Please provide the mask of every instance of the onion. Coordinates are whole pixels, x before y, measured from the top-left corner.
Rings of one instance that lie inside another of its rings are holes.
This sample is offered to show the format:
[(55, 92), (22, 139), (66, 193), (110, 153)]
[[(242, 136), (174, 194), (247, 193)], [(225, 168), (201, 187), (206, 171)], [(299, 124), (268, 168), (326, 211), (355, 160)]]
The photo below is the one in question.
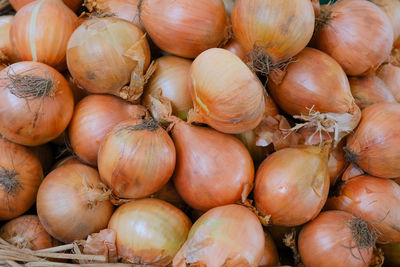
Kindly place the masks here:
[(189, 233), (188, 239), (173, 260), (173, 266), (179, 267), (190, 266), (246, 266), (257, 267), (263, 257), (265, 240), (262, 226), (257, 217), (253, 213), (243, 206), (233, 204), (214, 208), (207, 212), (196, 221)]
[(385, 266), (391, 266), (395, 267), (400, 265), (400, 243), (391, 243), (393, 244), (388, 244), (380, 245), (384, 253), (384, 258)]
[(363, 110), (361, 122), (353, 134), (349, 135), (347, 139), (347, 144), (345, 148), (348, 160), (356, 165), (368, 174), (379, 177), (390, 178), (395, 178), (400, 177), (400, 155), (398, 149), (400, 142), (400, 104), (384, 103), (380, 103), (371, 106)]
[(285, 111), (291, 115), (297, 115), (296, 117), (307, 121), (304, 126), (318, 126), (317, 131), (334, 132), (334, 138), (337, 144), (342, 137), (346, 135), (358, 125), (360, 119), (361, 113), (351, 93), (348, 79), (339, 64), (333, 59), (326, 54), (315, 49), (309, 48), (305, 48), (301, 53), (296, 56), (296, 61), (290, 64), (286, 69), (286, 73), (282, 79), (271, 77), (268, 84), (270, 93), (278, 105)]
[(6, 63), (13, 62), (17, 61), (16, 56), (15, 54), (9, 38), (10, 29), (14, 16), (10, 15), (5, 15), (7, 16), (0, 16), (0, 60), (2, 63)]
[(387, 243), (400, 242), (400, 230), (398, 226), (400, 223), (400, 186), (393, 181), (389, 179), (376, 178), (371, 176), (363, 175), (347, 181), (341, 188), (338, 196), (330, 198), (327, 203), (327, 208), (346, 211), (351, 213), (373, 223), (373, 226), (378, 230), (380, 234), (378, 238), (378, 243)]
[[(36, 1), (34, 0), (11, 0), (9, 1), (13, 8), (17, 11), (23, 7), (24, 6), (30, 3)], [(69, 8), (75, 12), (79, 10), (81, 6), (82, 2), (82, 0), (63, 0), (64, 4), (68, 6)]]
[(340, 211), (329, 211), (321, 213), (318, 217), (303, 228), (300, 233), (298, 243), (298, 247), (301, 258), (306, 267), (320, 266), (333, 267), (339, 266), (344, 267), (367, 267), (372, 259), (373, 248), (375, 244), (374, 239), (374, 235), (371, 229), (371, 225), (359, 217), (355, 217), (346, 212)]
[(61, 70), (66, 69), (66, 52), (68, 40), (75, 29), (78, 25), (78, 17), (60, 0), (39, 0), (31, 3), (21, 8), (14, 17), (10, 31), (10, 40), (18, 59), (22, 61), (36, 61), (41, 62)]
[(391, 90), (389, 88), (381, 79), (374, 75), (370, 76), (350, 77), (349, 80), (350, 85), (352, 94), (355, 99), (356, 104), (362, 109), (374, 104), (384, 102), (395, 103), (396, 101), (393, 95)]
[(187, 123), (181, 120), (177, 120), (174, 125), (172, 131), (172, 136), (175, 144), (177, 155), (177, 159), (174, 177), (174, 183), (178, 192), (188, 205), (196, 209), (205, 211), (218, 206), (234, 203), (241, 199), (242, 193), (247, 196), (246, 190), (251, 189), (254, 177), (254, 167), (250, 154), (241, 142), (232, 136), (221, 133), (209, 128), (194, 126)]
[(264, 254), (258, 266), (261, 267), (268, 267), (279, 266), (279, 258), (277, 250), (274, 241), (271, 236), (268, 232), (264, 232), (265, 237), (265, 241)]
[(147, 85), (143, 95), (142, 101), (147, 107), (151, 107), (152, 102), (152, 98), (160, 98), (168, 100), (171, 102), (172, 110), (172, 114), (186, 120), (188, 111), (193, 107), (192, 101), (188, 87), (189, 73), (192, 62), (189, 60), (173, 56), (164, 56), (156, 60), (157, 69), (152, 76)]
[(383, 80), (388, 87), (392, 93), (397, 102), (400, 102), (400, 67), (395, 66), (391, 64), (383, 64), (377, 71), (377, 76)]
[(102, 180), (112, 189), (114, 194), (121, 198), (141, 198), (154, 193), (159, 190), (168, 182), (174, 171), (176, 159), (176, 153), (174, 145), (168, 133), (152, 120), (147, 121), (139, 120), (129, 120), (118, 124), (110, 131), (104, 139), (99, 150), (98, 163), (99, 172)]
[(354, 177), (356, 177), (364, 174), (364, 172), (360, 169), (353, 163), (350, 163), (347, 167), (343, 173), (342, 177), (342, 181), (346, 181)]
[(233, 133), (238, 134), (255, 128), (260, 122), (263, 116), (264, 108), (263, 86), (254, 73), (234, 54), (224, 49), (214, 48), (204, 52), (196, 58), (191, 67), (190, 74), (190, 90), (194, 106), (194, 110), (189, 117), (189, 121), (193, 121), (205, 123), (217, 130), (226, 133)]
[(44, 180), (39, 189), (37, 197), (37, 210), (40, 221), (47, 232), (55, 238), (65, 243), (69, 243), (75, 240), (85, 239), (90, 234), (96, 232), (106, 227), (113, 212), (113, 206), (109, 200), (110, 193), (100, 181), (98, 172), (92, 168), (82, 164), (63, 165), (51, 172)]
[(59, 245), (59, 242), (51, 237), (45, 230), (39, 220), (38, 216), (34, 215), (25, 215), (20, 217), (19, 217), (12, 220), (3, 225), (0, 230), (0, 237), (9, 243), (19, 248), (27, 248), (33, 250), (39, 250), (53, 247)]
[(98, 153), (99, 148), (102, 141), (108, 132), (116, 125), (124, 120), (144, 118), (148, 116), (146, 109), (142, 106), (137, 105), (133, 105), (119, 98), (108, 95), (91, 95), (86, 97), (77, 105), (71, 122), (69, 128), (69, 137), (73, 151), (84, 161), (92, 165), (97, 165)]
[(54, 160), (53, 153), (53, 152), (50, 145), (48, 144), (44, 144), (44, 145), (33, 147), (28, 148), (34, 153), (41, 163), (41, 167), (42, 165), (44, 175), (47, 175), (50, 171), (53, 164), (53, 158)]
[(372, 3), (365, 1), (344, 0), (336, 3), (321, 11), (317, 23), (315, 39), (317, 48), (325, 52), (334, 58), (343, 68), (346, 74), (355, 76), (365, 74), (376, 69), (389, 56), (393, 42), (393, 29), (389, 19), (385, 13), (378, 7)]
[(172, 181), (173, 180), (169, 180), (167, 184), (166, 184), (159, 190), (150, 196), (150, 197), (159, 199), (167, 202), (182, 210), (186, 209), (187, 207), (186, 203), (184, 201), (178, 193)]
[(0, 220), (8, 220), (23, 214), (34, 204), (39, 186), (43, 178), (43, 174), (42, 167), (39, 160), (29, 149), (17, 144), (12, 143), (1, 137), (0, 138), (0, 212)]
[(195, 1), (177, 0), (141, 0), (139, 4), (139, 9), (140, 19), (146, 30), (156, 45), (163, 50), (174, 55), (189, 58), (194, 58), (204, 51), (210, 48), (216, 47), (224, 40), (227, 28), (227, 18), (224, 5), (221, 0), (199, 0)]
[(162, 266), (167, 266), (181, 247), (185, 241), (189, 232), (191, 225), (189, 218), (181, 211), (172, 205), (164, 201), (156, 199), (141, 199), (143, 200), (134, 201), (127, 203), (118, 208), (113, 215), (109, 223), (109, 228), (116, 232), (116, 240), (118, 255), (123, 261), (127, 263)]
[(375, 4), (379, 7), (386, 13), (389, 18), (394, 31), (394, 39), (395, 41), (399, 39), (400, 37), (400, 2), (397, 0), (368, 0)]
[(237, 39), (231, 39), (223, 48), (230, 51), (231, 52), (237, 56), (241, 59), (243, 60), (245, 58), (246, 54), (246, 52)]
[[(136, 101), (141, 95), (145, 79), (143, 72), (148, 68), (150, 61), (150, 48), (143, 32), (135, 25), (125, 20), (111, 17), (94, 18), (84, 21), (75, 31), (72, 35), (69, 41), (67, 51), (67, 62), (69, 71), (77, 84), (91, 93), (106, 93), (115, 95), (131, 101)], [(130, 82), (129, 86), (124, 86), (129, 83)]]
[(29, 146), (35, 146), (44, 144), (58, 137), (66, 128), (72, 116), (74, 106), (72, 93), (65, 78), (58, 72), (54, 69), (44, 64), (35, 62), (20, 62), (11, 65), (0, 72), (0, 99), (2, 99), (2, 103), (0, 107), (0, 134), (12, 141), (21, 144)]
[(327, 145), (321, 147), (303, 146), (283, 149), (270, 155), (260, 166), (257, 171), (254, 193), (254, 198), (256, 206), (263, 216), (270, 216), (270, 222), (275, 225), (290, 226), (295, 226), (303, 224), (313, 219), (319, 214), (327, 199), (329, 188), (329, 171), (327, 166), (329, 149)]

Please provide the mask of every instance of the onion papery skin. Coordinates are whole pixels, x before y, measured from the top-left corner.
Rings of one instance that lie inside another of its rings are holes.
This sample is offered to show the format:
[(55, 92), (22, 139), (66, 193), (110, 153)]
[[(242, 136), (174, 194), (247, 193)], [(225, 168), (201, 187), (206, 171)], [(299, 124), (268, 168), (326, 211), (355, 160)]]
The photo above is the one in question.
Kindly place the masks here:
[(377, 76), (382, 79), (391, 91), (393, 95), (397, 102), (400, 102), (400, 67), (395, 66), (391, 64), (383, 64), (377, 71)]
[(334, 58), (343, 68), (346, 74), (354, 76), (363, 75), (376, 69), (383, 61), (387, 59), (391, 51), (394, 39), (392, 26), (388, 17), (381, 9), (374, 4), (368, 1), (350, 0), (344, 0), (336, 3), (320, 14), (320, 18), (322, 26), (317, 31), (315, 37), (315, 41), (317, 48), (325, 52)]
[(379, 7), (385, 12), (389, 19), (393, 28), (394, 34), (394, 39), (395, 41), (399, 39), (400, 35), (400, 2), (396, 0), (368, 0), (375, 4)]
[(39, 218), (43, 226), (50, 235), (63, 242), (68, 243), (78, 240), (85, 239), (88, 235), (106, 228), (113, 211), (113, 206), (109, 200), (109, 195), (104, 191), (105, 187), (101, 182), (97, 171), (91, 167), (81, 164), (72, 164), (59, 167), (46, 176), (38, 191), (37, 200), (37, 210)]
[(114, 194), (121, 198), (141, 198), (154, 193), (162, 188), (168, 181), (171, 177), (174, 171), (176, 160), (176, 152), (174, 144), (167, 132), (153, 121), (133, 120), (129, 120), (118, 124), (110, 131), (104, 139), (99, 150), (98, 165), (100, 175), (102, 180), (112, 189)]
[(195, 58), (202, 52), (210, 48), (216, 47), (224, 40), (227, 27), (227, 18), (224, 3), (220, 0), (199, 0), (195, 1), (177, 0), (142, 0), (139, 5), (140, 19), (147, 32), (156, 45), (163, 50), (171, 54), (188, 58)]
[(217, 130), (225, 133), (238, 134), (253, 129), (260, 123), (265, 109), (263, 92), (264, 88), (255, 74), (234, 54), (224, 49), (218, 48), (213, 48), (204, 52), (196, 58), (192, 64), (190, 72), (190, 91), (194, 105), (193, 118), (189, 116), (189, 120), (197, 122), (205, 123)]
[(349, 224), (354, 217), (349, 213), (341, 211), (328, 211), (322, 213), (314, 220), (305, 226), (300, 232), (298, 242), (298, 247), (301, 258), (304, 264), (308, 267), (326, 266), (327, 267), (367, 267), (372, 259), (373, 251), (372, 247), (365, 249), (358, 249), (352, 237), (352, 233)]
[(290, 226), (297, 226), (305, 223), (315, 218), (320, 212), (326, 201), (328, 195), (329, 187), (328, 154), (330, 149), (311, 146), (298, 146), (300, 147), (286, 148), (278, 151), (267, 157), (260, 166), (257, 171), (254, 193), (254, 198), (256, 206), (263, 216), (271, 216), (270, 221), (273, 225)]
[(275, 245), (274, 241), (272, 238), (271, 234), (267, 233), (269, 232), (264, 232), (265, 236), (265, 241), (264, 254), (262, 259), (259, 264), (259, 267), (268, 267), (279, 266), (279, 259), (278, 252)]
[[(80, 9), (82, 2), (82, 0), (63, 0), (64, 4), (69, 7), (72, 11), (76, 12)], [(9, 1), (13, 8), (17, 11), (23, 7), (24, 6), (30, 3), (36, 1), (34, 0), (11, 0)]]
[[(44, 64), (36, 62), (19, 62), (9, 66), (0, 72), (0, 98), (3, 99), (0, 109), (0, 134), (13, 142), (28, 146), (37, 146), (48, 142), (58, 137), (67, 127), (72, 117), (74, 105), (72, 93), (67, 82), (63, 76), (54, 69)], [(28, 83), (31, 82), (32, 86)]]
[(78, 103), (75, 109), (73, 117), (69, 126), (69, 139), (73, 150), (79, 158), (93, 166), (97, 165), (99, 147), (104, 138), (111, 129), (120, 122), (131, 119), (140, 119), (148, 116), (146, 109), (142, 106), (138, 105), (133, 105), (128, 102), (116, 97), (109, 95), (91, 95), (86, 97)]
[(10, 34), (9, 34), (13, 18), (15, 17), (11, 15), (6, 15), (4, 16), (0, 16), (0, 59), (1, 63), (12, 63), (17, 61), (17, 59), (9, 38)]
[(243, 47), (242, 46), (237, 39), (231, 39), (223, 48), (231, 52), (237, 56), (241, 59), (243, 60), (247, 54)]
[(34, 61), (41, 62), (61, 70), (66, 69), (66, 52), (68, 41), (78, 24), (78, 17), (60, 0), (39, 0), (31, 3), (21, 8), (14, 17), (10, 31), (10, 40), (17, 57), (21, 61)]
[(315, 17), (313, 7), (310, 0), (293, 0), (289, 6), (285, 2), (270, 0), (236, 0), (232, 13), (232, 21), (233, 31), (236, 38), (241, 44), (247, 53), (256, 48), (261, 48), (273, 62), (277, 62), (289, 59), (297, 54), (304, 49), (310, 40), (313, 34)]
[(91, 93), (106, 94), (111, 94), (129, 99), (130, 95), (126, 95), (122, 88), (131, 81), (131, 74), (135, 69), (140, 77), (150, 64), (150, 49), (147, 41), (142, 31), (135, 25), (125, 20), (111, 17), (95, 18), (86, 20), (77, 28), (70, 38), (67, 49), (67, 62), (69, 71), (77, 84)]
[(370, 106), (362, 111), (362, 118), (359, 125), (354, 132), (347, 137), (347, 144), (345, 148), (349, 160), (367, 173), (374, 176), (386, 178), (395, 178), (400, 177), (400, 155), (397, 150), (400, 144), (400, 104), (386, 103), (380, 103)]
[(46, 231), (43, 227), (37, 215), (23, 215), (12, 220), (3, 225), (0, 230), (0, 237), (9, 243), (19, 248), (26, 248), (34, 250), (39, 250), (43, 249), (50, 248), (59, 244), (59, 242), (51, 237)]
[(369, 76), (351, 77), (349, 79), (352, 94), (355, 99), (356, 103), (360, 108), (361, 110), (371, 105), (378, 103), (385, 102), (392, 103), (396, 103), (396, 100), (388, 86), (379, 78), (374, 75)]
[(108, 228), (116, 231), (116, 241), (118, 256), (121, 257), (123, 262), (137, 264), (149, 264), (157, 266), (167, 266), (186, 240), (192, 224), (188, 217), (182, 211), (170, 204), (164, 201), (156, 199), (142, 199), (124, 204), (116, 210), (111, 219)]
[(391, 244), (386, 244), (380, 245), (380, 248), (382, 248), (384, 254), (385, 266), (394, 267), (399, 266), (400, 264), (400, 243), (393, 243)]
[(191, 68), (192, 61), (174, 56), (164, 56), (156, 60), (157, 68), (149, 81), (143, 94), (142, 102), (144, 105), (149, 107), (151, 104), (151, 96), (156, 97), (160, 94), (159, 90), (161, 90), (161, 97), (165, 98), (171, 102), (172, 110), (172, 114), (186, 120), (188, 111), (193, 107), (193, 105), (188, 85), (190, 66)]
[(246, 186), (252, 186), (254, 178), (254, 166), (250, 154), (241, 142), (232, 136), (224, 134), (208, 128), (191, 125), (183, 121), (177, 120), (172, 130), (172, 136), (176, 147), (177, 157), (175, 172), (173, 178), (174, 183), (178, 192), (188, 205), (196, 209), (205, 211), (218, 206), (232, 204), (241, 199), (241, 195)]
[(43, 173), (41, 164), (38, 158), (28, 148), (11, 142), (1, 137), (0, 138), (0, 152), (1, 150), (0, 162), (0, 220), (7, 220), (12, 219), (23, 214), (34, 204), (39, 186), (43, 178)]
[(195, 266), (225, 266), (249, 266), (256, 267), (260, 262), (264, 253), (265, 240), (262, 226), (257, 217), (245, 207), (238, 205), (232, 204), (213, 208), (200, 217), (194, 224), (189, 233), (188, 239), (173, 260), (173, 266), (182, 267), (190, 265)]

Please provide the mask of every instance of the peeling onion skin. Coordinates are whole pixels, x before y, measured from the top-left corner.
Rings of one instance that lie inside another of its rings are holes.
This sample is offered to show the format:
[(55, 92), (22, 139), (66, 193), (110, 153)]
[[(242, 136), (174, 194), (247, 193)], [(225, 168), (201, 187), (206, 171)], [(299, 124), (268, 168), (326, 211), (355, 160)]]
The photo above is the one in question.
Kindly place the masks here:
[(265, 239), (261, 223), (255, 215), (245, 207), (234, 204), (214, 208), (208, 211), (197, 220), (191, 229), (187, 240), (173, 260), (173, 267), (182, 267), (193, 264), (192, 266), (206, 266), (210, 267), (227, 266), (246, 266), (257, 267), (261, 260), (264, 253)]
[(383, 80), (388, 87), (392, 93), (397, 102), (400, 102), (400, 67), (395, 66), (391, 64), (383, 64), (377, 71), (377, 76)]

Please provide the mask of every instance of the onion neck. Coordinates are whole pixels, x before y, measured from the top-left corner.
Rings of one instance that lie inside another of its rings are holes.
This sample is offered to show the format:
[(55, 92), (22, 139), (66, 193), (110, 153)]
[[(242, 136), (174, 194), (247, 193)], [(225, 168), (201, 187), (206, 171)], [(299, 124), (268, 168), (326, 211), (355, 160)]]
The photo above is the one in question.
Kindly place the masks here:
[(10, 243), (11, 243), (18, 248), (31, 248), (31, 245), (29, 241), (25, 240), (25, 238), (17, 234), (10, 239)]
[(378, 234), (379, 232), (373, 227), (371, 223), (365, 221), (360, 217), (354, 217), (349, 223), (348, 225), (351, 232), (352, 239), (355, 243), (356, 247), (361, 250), (362, 249), (368, 249), (374, 247), (376, 242), (378, 238)]
[(19, 173), (14, 170), (9, 170), (1, 166), (0, 167), (0, 184), (3, 188), (4, 192), (8, 195), (10, 194), (14, 195), (18, 194), (19, 190), (22, 190), (23, 188), (20, 181), (19, 181), (18, 177)]
[(315, 28), (314, 32), (318, 32), (322, 30), (330, 21), (332, 17), (332, 11), (334, 4), (326, 4), (328, 5), (321, 6), (320, 11), (318, 17), (316, 17), (315, 22)]
[(46, 97), (50, 97), (55, 95), (54, 84), (52, 79), (47, 71), (43, 70), (43, 77), (28, 73), (32, 70), (28, 70), (21, 73), (16, 73), (11, 67), (7, 73), (7, 77), (9, 81), (6, 87), (10, 92), (12, 94), (19, 98), (30, 99), (41, 98)]
[(91, 209), (95, 207), (97, 203), (105, 201), (110, 200), (111, 194), (111, 190), (107, 189), (107, 188), (104, 184), (100, 183), (95, 186), (91, 184), (88, 184), (87, 179), (87, 177), (84, 177), (82, 183), (84, 187), (84, 191), (86, 198), (88, 207)]

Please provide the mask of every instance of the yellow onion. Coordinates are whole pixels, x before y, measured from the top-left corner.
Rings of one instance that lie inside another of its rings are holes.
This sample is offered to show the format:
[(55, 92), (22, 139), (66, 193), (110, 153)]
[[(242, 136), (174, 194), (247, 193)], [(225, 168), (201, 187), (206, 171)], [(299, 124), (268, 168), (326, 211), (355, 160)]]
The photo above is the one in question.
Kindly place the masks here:
[(303, 224), (315, 218), (320, 212), (325, 203), (328, 196), (329, 186), (329, 172), (327, 163), (329, 150), (328, 144), (321, 147), (303, 146), (282, 149), (276, 152), (266, 158), (257, 170), (254, 194), (254, 198), (256, 206), (263, 216), (270, 216), (271, 223), (275, 225), (290, 226), (295, 226)]
[(130, 101), (136, 101), (141, 95), (143, 88), (145, 78), (143, 73), (148, 68), (150, 61), (150, 48), (143, 32), (135, 25), (125, 20), (111, 17), (93, 18), (84, 21), (75, 31), (70, 38), (67, 49), (67, 62), (69, 71), (77, 84), (91, 93), (106, 93), (118, 96)]
[(194, 58), (204, 51), (210, 48), (216, 47), (224, 40), (227, 28), (227, 18), (224, 5), (221, 0), (198, 0), (194, 1), (180, 0), (141, 0), (139, 4), (139, 9), (140, 19), (147, 32), (156, 45), (163, 50), (174, 55), (189, 58)]
[(262, 226), (257, 217), (250, 211), (246, 208), (242, 206), (232, 204), (214, 208), (208, 211), (197, 220), (191, 229), (187, 240), (173, 260), (173, 266), (179, 267), (192, 266), (246, 266), (257, 267), (261, 260), (264, 253), (265, 239)]
[[(34, 0), (11, 0), (9, 1), (13, 8), (17, 11), (23, 7), (24, 6), (30, 3), (36, 1)], [(63, 0), (64, 4), (68, 6), (69, 8), (75, 12), (79, 10), (81, 6), (82, 2), (82, 0)]]
[(279, 258), (277, 250), (274, 241), (269, 233), (270, 232), (264, 232), (265, 237), (265, 241), (264, 252), (263, 257), (259, 264), (259, 267), (268, 267), (279, 266)]
[(342, 181), (346, 181), (350, 179), (364, 174), (364, 172), (353, 163), (350, 163), (345, 170), (342, 175)]
[(384, 81), (384, 82), (388, 87), (392, 93), (397, 102), (400, 102), (400, 67), (395, 66), (391, 64), (384, 64), (376, 72), (378, 77)]
[(375, 4), (379, 7), (386, 13), (389, 18), (394, 31), (394, 40), (400, 40), (400, 2), (397, 0), (368, 0)]
[(379, 7), (368, 1), (341, 0), (322, 10), (317, 21), (317, 26), (315, 38), (317, 48), (332, 56), (343, 68), (346, 74), (356, 76), (365, 74), (376, 69), (383, 61), (387, 59), (391, 51), (394, 39), (392, 26), (388, 17)]
[(400, 242), (396, 243), (393, 243), (380, 245), (380, 247), (383, 251), (384, 255), (384, 260), (385, 266), (394, 267), (396, 267), (400, 265)]
[(41, 62), (61, 70), (66, 69), (66, 51), (69, 38), (78, 25), (78, 17), (60, 0), (39, 0), (31, 3), (21, 8), (14, 17), (10, 31), (10, 39), (16, 55), (20, 61), (36, 61)]
[(9, 34), (10, 36), (10, 29), (12, 21), (14, 17), (15, 16), (9, 15), (5, 15), (7, 16), (0, 16), (0, 61), (3, 63), (12, 63), (16, 61), (16, 56), (10, 41)]
[(246, 54), (246, 52), (239, 42), (235, 39), (231, 39), (223, 48), (230, 51), (231, 52), (237, 56), (241, 59), (243, 60), (245, 58)]
[(190, 71), (190, 90), (195, 109), (189, 115), (189, 121), (205, 123), (217, 130), (226, 133), (242, 133), (255, 128), (260, 123), (265, 109), (263, 92), (264, 88), (255, 74), (234, 54), (224, 49), (214, 48), (206, 51), (199, 55), (192, 64)]
[(34, 204), (39, 186), (43, 178), (43, 173), (41, 163), (34, 153), (27, 148), (17, 144), (15, 144), (1, 137), (0, 138), (0, 149), (1, 153), (0, 160), (0, 220), (8, 220), (14, 218), (23, 214)]

